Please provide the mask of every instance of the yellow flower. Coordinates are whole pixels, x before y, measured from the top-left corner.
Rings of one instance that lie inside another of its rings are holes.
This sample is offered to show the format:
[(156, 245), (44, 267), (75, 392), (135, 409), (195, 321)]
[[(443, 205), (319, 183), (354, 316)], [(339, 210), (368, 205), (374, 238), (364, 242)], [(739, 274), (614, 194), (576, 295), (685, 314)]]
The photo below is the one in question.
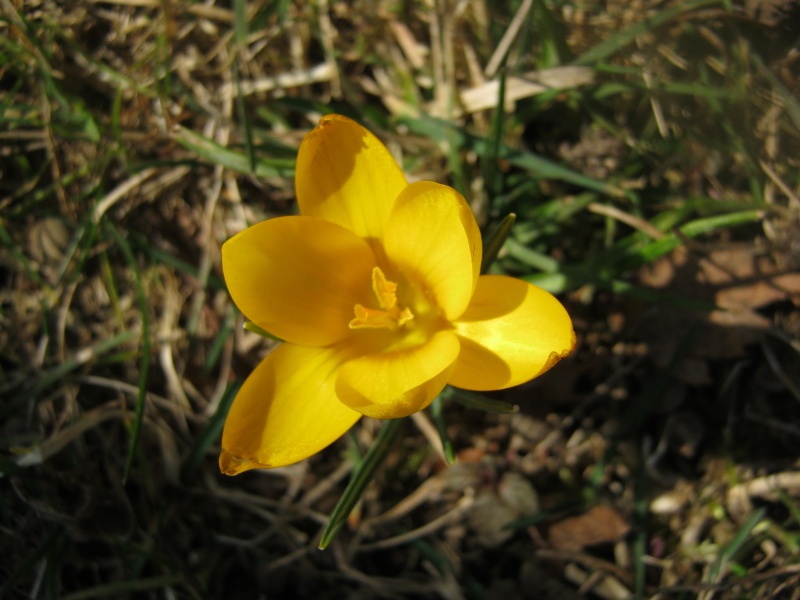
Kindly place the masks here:
[(479, 275), (482, 252), (480, 231), (467, 203), (453, 188), (430, 182), (408, 183), (395, 161), (377, 138), (352, 120), (336, 115), (321, 118), (320, 125), (303, 139), (296, 164), (296, 193), (301, 215), (274, 218), (250, 227), (227, 241), (222, 248), (223, 271), (232, 299), (249, 320), (285, 341), (262, 361), (242, 386), (230, 410), (222, 436), (221, 471), (233, 475), (251, 469), (285, 466), (309, 457), (341, 437), (362, 415), (383, 419), (402, 418), (427, 407), (447, 384), (470, 390), (497, 390), (521, 384), (545, 372), (575, 347), (575, 337), (568, 313), (552, 295), (530, 284), (507, 276)]

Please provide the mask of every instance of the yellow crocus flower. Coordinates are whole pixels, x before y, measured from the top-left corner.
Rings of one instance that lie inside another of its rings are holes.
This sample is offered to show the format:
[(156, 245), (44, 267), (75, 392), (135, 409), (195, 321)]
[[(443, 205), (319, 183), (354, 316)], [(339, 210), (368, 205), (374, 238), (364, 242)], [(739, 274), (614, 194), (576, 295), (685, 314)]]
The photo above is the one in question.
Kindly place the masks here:
[(549, 293), (516, 278), (480, 274), (482, 246), (479, 228), (465, 199), (451, 187), (424, 181), (410, 184), (384, 145), (368, 131), (345, 116), (329, 115), (303, 139), (296, 163), (296, 190), (301, 216), (278, 217), (252, 226), (227, 241), (222, 248), (223, 271), (232, 299), (247, 318), (284, 341), (261, 362), (242, 386), (228, 414), (222, 438), (221, 471), (233, 475), (250, 469), (286, 466), (315, 454), (343, 435), (362, 415), (382, 419), (402, 418), (427, 407), (447, 384), (470, 390), (497, 390), (521, 384), (545, 372), (574, 349), (575, 341), (571, 320), (563, 306)]

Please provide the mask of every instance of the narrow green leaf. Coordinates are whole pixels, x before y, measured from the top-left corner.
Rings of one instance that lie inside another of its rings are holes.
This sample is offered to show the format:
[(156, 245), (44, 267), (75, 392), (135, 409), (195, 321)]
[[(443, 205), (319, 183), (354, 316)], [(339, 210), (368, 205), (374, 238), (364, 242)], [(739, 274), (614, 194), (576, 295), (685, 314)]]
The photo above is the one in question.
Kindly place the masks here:
[(352, 477), (342, 496), (334, 509), (322, 534), (319, 545), (319, 549), (325, 549), (333, 540), (345, 522), (366, 488), (373, 479), (374, 474), (387, 456), (392, 443), (401, 429), (405, 419), (392, 419), (384, 423), (375, 440), (362, 461), (355, 469)]
[[(28, 398), (35, 397), (52, 385), (56, 383), (72, 371), (85, 364), (85, 360), (69, 359), (56, 365), (37, 378), (35, 383), (22, 398), (24, 400)], [(132, 340), (137, 336), (137, 332), (133, 331), (127, 331), (101, 341), (92, 349), (91, 358), (102, 356), (107, 351)], [(0, 416), (4, 415), (6, 411), (0, 411)], [(15, 403), (10, 403), (8, 407), (13, 407)]]
[(451, 398), (466, 407), (481, 410), (488, 412), (504, 414), (512, 414), (519, 411), (517, 406), (506, 402), (490, 398), (477, 393), (457, 388), (451, 388)]
[(763, 212), (758, 210), (749, 210), (698, 219), (677, 228), (677, 233), (668, 234), (664, 238), (649, 243), (634, 252), (645, 263), (651, 262), (657, 258), (666, 254), (683, 244), (684, 238), (692, 238), (706, 233), (739, 225), (757, 222), (763, 217)]
[(752, 513), (742, 525), (730, 542), (723, 547), (708, 572), (707, 583), (711, 584), (716, 583), (718, 579), (728, 567), (733, 558), (742, 548), (747, 541), (755, 527), (764, 519), (766, 512), (765, 508), (761, 507)]
[(759, 71), (773, 87), (783, 102), (784, 108), (798, 131), (800, 131), (800, 103), (795, 95), (785, 87), (781, 81), (763, 62), (760, 56), (751, 50), (749, 54), (750, 58), (756, 65)]
[(499, 253), (509, 236), (516, 220), (516, 216), (513, 212), (504, 217), (487, 237), (483, 244), (483, 252), (481, 268), (481, 273), (485, 273), (496, 259)]
[[(625, 191), (611, 184), (597, 180), (532, 153), (503, 145), (498, 149), (498, 158), (506, 160), (511, 164), (525, 170), (538, 179), (551, 179), (563, 181), (582, 188), (594, 190), (615, 197), (625, 197)], [(459, 146), (465, 150), (471, 150), (480, 155), (485, 155), (487, 140), (480, 136), (461, 131), (459, 127), (453, 123), (425, 115), (420, 117), (400, 117), (400, 121), (407, 125), (412, 132), (425, 136), (435, 141), (452, 143), (454, 139), (460, 141)]]
[(511, 237), (506, 241), (506, 248), (509, 255), (518, 260), (527, 266), (542, 272), (549, 273), (557, 273), (560, 269), (560, 263), (555, 259), (547, 255), (533, 250), (521, 244)]
[(489, 134), (482, 160), (482, 166), (485, 194), (490, 203), (497, 196), (502, 188), (502, 174), (498, 168), (498, 157), (504, 136), (505, 110), (505, 101), (507, 74), (505, 67), (506, 55), (503, 59), (503, 66), (500, 71), (499, 76), (498, 97), (492, 115)]
[(203, 374), (208, 375), (216, 365), (225, 343), (228, 339), (233, 326), (235, 314), (233, 309), (230, 307), (225, 313), (225, 317), (223, 323), (214, 339), (210, 348), (205, 362), (203, 368)]
[(281, 342), (284, 340), (272, 334), (260, 327), (256, 324), (250, 321), (245, 321), (243, 327), (246, 330), (265, 338)]
[(462, 157), (461, 153), (462, 149), (462, 140), (460, 136), (453, 132), (449, 132), (446, 136), (446, 142), (447, 154), (453, 186), (457, 191), (469, 201), (470, 195), (469, 186), (462, 161)]
[(123, 484), (127, 481), (138, 447), (141, 428), (143, 420), (149, 370), (150, 352), (149, 320), (147, 310), (148, 306), (141, 275), (135, 258), (127, 241), (114, 226), (107, 222), (107, 229), (120, 249), (134, 274), (137, 296), (142, 323), (141, 351), (138, 390), (134, 420), (131, 429), (128, 454), (123, 475)]
[(253, 134), (251, 124), (247, 112), (243, 94), (241, 90), (241, 77), (238, 69), (234, 65), (233, 70), (236, 92), (236, 100), (237, 110), (244, 132), (246, 153), (249, 161), (249, 168), (251, 172), (256, 172), (257, 166), (255, 148), (253, 142)]
[(181, 126), (177, 126), (173, 134), (176, 141), (189, 150), (213, 164), (218, 164), (235, 171), (248, 174), (254, 174), (259, 177), (282, 177), (287, 178), (294, 176), (294, 167), (295, 161), (291, 159), (256, 159), (254, 169), (247, 156), (224, 147), (207, 138)]
[(455, 455), (453, 447), (447, 431), (447, 426), (445, 421), (443, 412), (444, 398), (440, 394), (431, 405), (431, 415), (440, 437), (444, 451), (446, 461), (450, 464), (455, 464)]
[[(558, 66), (567, 63), (572, 56), (567, 41), (569, 33), (563, 19), (554, 17), (551, 10), (543, 0), (534, 0), (533, 9), (530, 16), (534, 21), (535, 30), (538, 35), (541, 56), (537, 62), (537, 68), (542, 69)], [(560, 6), (556, 5), (556, 10), (560, 10)]]
[(0, 218), (0, 243), (10, 251), (12, 256), (22, 267), (22, 268), (31, 280), (43, 289), (47, 287), (44, 281), (37, 271), (33, 267), (25, 254), (21, 250), (15, 241), (8, 232), (4, 226), (4, 220)]
[(584, 283), (584, 278), (580, 277), (572, 277), (566, 270), (552, 273), (547, 272), (537, 273), (520, 277), (521, 279), (555, 295), (561, 294), (565, 292), (576, 288)]
[(184, 485), (189, 485), (206, 456), (210, 447), (219, 439), (229, 410), (241, 385), (242, 381), (236, 381), (228, 386), (216, 410), (204, 428), (197, 437), (190, 453), (182, 465), (180, 478)]
[(234, 0), (234, 14), (235, 20), (234, 27), (236, 43), (241, 46), (245, 46), (248, 37), (249, 29), (247, 17), (247, 0)]
[(661, 10), (652, 16), (641, 21), (601, 42), (588, 51), (577, 58), (572, 64), (590, 66), (611, 56), (628, 44), (634, 41), (636, 37), (668, 22), (686, 12), (714, 4), (721, 4), (720, 0), (693, 0), (686, 2), (682, 2), (672, 7)]
[[(189, 275), (194, 278), (200, 278), (200, 272), (198, 267), (184, 261), (152, 244), (149, 239), (145, 235), (130, 231), (130, 242), (140, 251), (146, 254), (150, 259), (154, 261), (176, 269), (181, 272)], [(227, 289), (223, 280), (215, 275), (209, 274), (207, 282), (208, 287), (215, 290), (223, 290)]]

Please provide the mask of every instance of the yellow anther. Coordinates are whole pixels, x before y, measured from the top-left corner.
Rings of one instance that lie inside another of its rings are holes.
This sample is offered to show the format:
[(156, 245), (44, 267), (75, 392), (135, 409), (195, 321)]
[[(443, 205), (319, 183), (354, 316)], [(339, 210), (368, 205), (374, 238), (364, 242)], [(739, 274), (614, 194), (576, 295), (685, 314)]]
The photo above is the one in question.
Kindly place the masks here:
[(372, 286), (375, 294), (382, 309), (387, 310), (394, 308), (397, 304), (396, 289), (397, 291), (397, 284), (386, 279), (385, 275), (380, 268), (376, 266), (372, 272)]
[(354, 308), (355, 318), (349, 324), (350, 329), (369, 328), (383, 328), (396, 329), (415, 318), (410, 309), (406, 307), (402, 308), (398, 306), (396, 293), (397, 283), (388, 280), (380, 268), (376, 266), (372, 272), (372, 288), (381, 309), (373, 309), (365, 307), (357, 303)]

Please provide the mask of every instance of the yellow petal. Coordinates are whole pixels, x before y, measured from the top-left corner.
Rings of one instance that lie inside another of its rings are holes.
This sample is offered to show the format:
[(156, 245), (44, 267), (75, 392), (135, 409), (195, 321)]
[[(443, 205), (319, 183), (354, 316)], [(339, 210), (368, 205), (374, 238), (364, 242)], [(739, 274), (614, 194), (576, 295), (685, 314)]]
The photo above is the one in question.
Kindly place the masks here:
[(365, 241), (343, 227), (318, 218), (294, 216), (271, 219), (253, 226), (228, 240), (222, 247), (222, 261), (225, 280), (233, 300), (246, 317), (275, 336), (294, 343), (312, 346), (320, 346), (334, 343), (349, 334), (348, 322), (353, 318), (353, 306), (370, 298), (371, 271), (375, 263), (374, 255)]
[(430, 182), (417, 182), (404, 189), (397, 200), (385, 231), (384, 246), (389, 261), (410, 281), (427, 289), (449, 321), (459, 317), (467, 307), (478, 279), (482, 254), (480, 232), (472, 212), (463, 197), (450, 187)]
[(570, 317), (557, 299), (547, 292), (524, 281), (502, 276), (481, 276), (474, 296), (467, 310), (454, 325), (461, 342), (461, 351), (455, 368), (448, 382), (457, 387), (473, 390), (497, 390), (521, 384), (542, 374), (573, 351), (576, 341)]
[(238, 393), (227, 417), (223, 431), (220, 467), (223, 473), (234, 475), (251, 469), (280, 467), (298, 462), (318, 452), (339, 438), (360, 418), (361, 414), (348, 408), (337, 399), (334, 389), (336, 373), (341, 363), (349, 357), (349, 350), (338, 347), (314, 348), (283, 344), (268, 355), (250, 375)]
[(451, 331), (436, 332), (426, 343), (409, 348), (366, 355), (346, 363), (339, 371), (336, 386), (336, 392), (340, 400), (351, 408), (373, 418), (387, 419), (404, 417), (423, 409), (432, 402), (445, 386), (459, 352), (459, 342)]
[(302, 214), (319, 217), (339, 224), (365, 238), (380, 238), (396, 197), (407, 184), (401, 169), (383, 144), (372, 134), (354, 121), (339, 115), (330, 115), (322, 118), (318, 127), (306, 135), (300, 147), (297, 159), (295, 181), (298, 202)]

